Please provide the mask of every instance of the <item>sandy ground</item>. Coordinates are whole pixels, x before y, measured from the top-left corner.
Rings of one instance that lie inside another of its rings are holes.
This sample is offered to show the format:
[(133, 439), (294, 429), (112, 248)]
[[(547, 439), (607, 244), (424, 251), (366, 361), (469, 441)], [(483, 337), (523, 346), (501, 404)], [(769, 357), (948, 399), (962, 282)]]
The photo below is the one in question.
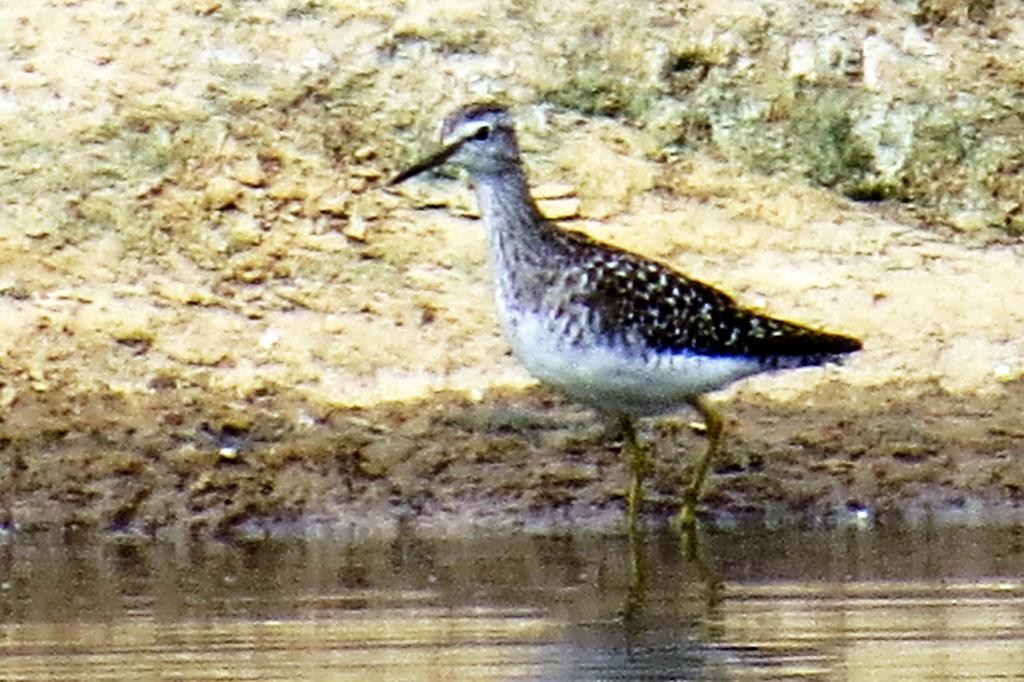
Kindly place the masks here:
[[(390, 192), (378, 181), (409, 158), (406, 150), (382, 148), (396, 119), (359, 119), (316, 100), (306, 77), (319, 61), (362, 54), (321, 38), (328, 28), (355, 40), (387, 23), (370, 10), (332, 25), (288, 19), (294, 7), (157, 3), (137, 13), (113, 2), (3, 9), (7, 45), (0, 101), (4, 187), (0, 229), (0, 420), (0, 521), (19, 529), (74, 525), (139, 533), (182, 524), (199, 532), (232, 532), (277, 523), (316, 521), (386, 528), (403, 521), (443, 529), (531, 524), (612, 527), (620, 518), (626, 476), (614, 442), (601, 440), (593, 416), (534, 385), (510, 355), (493, 318), (482, 233), (463, 183), (430, 178)], [(726, 455), (711, 477), (705, 507), (709, 522), (751, 517), (775, 523), (816, 522), (852, 514), (992, 514), (1015, 519), (1024, 486), (1019, 408), (1024, 397), (1024, 250), (1016, 239), (934, 227), (893, 206), (857, 204), (792, 178), (757, 175), (714, 154), (663, 155), (649, 133), (607, 118), (576, 116), (541, 106), (521, 108), (523, 140), (535, 185), (564, 224), (669, 263), (773, 314), (860, 336), (866, 347), (844, 366), (757, 377), (719, 394), (727, 421)], [(658, 447), (648, 512), (653, 521), (671, 514), (692, 453), (704, 446), (685, 414), (644, 425)], [(431, 131), (455, 101), (432, 93), (438, 108), (423, 116), (406, 113), (401, 131)], [(263, 84), (276, 78), (301, 83), (283, 94)], [(281, 61), (251, 58), (262, 47)], [(139, 112), (160, 111), (157, 124)]]

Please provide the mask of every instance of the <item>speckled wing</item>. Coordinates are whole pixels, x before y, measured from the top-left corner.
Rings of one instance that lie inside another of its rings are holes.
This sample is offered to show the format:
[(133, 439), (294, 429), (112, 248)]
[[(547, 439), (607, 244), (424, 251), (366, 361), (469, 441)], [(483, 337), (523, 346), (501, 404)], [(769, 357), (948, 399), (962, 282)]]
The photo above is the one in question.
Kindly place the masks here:
[(787, 367), (821, 364), (862, 348), (860, 341), (851, 337), (819, 331), (794, 323), (769, 317), (744, 308), (726, 294), (702, 282), (688, 278), (664, 265), (603, 244), (597, 244), (583, 237), (592, 246), (580, 270), (564, 275), (580, 281), (566, 283), (576, 291), (576, 302), (591, 309), (592, 323), (607, 337), (627, 343), (633, 338), (654, 352), (691, 352), (712, 356), (738, 356), (755, 358), (768, 367)]

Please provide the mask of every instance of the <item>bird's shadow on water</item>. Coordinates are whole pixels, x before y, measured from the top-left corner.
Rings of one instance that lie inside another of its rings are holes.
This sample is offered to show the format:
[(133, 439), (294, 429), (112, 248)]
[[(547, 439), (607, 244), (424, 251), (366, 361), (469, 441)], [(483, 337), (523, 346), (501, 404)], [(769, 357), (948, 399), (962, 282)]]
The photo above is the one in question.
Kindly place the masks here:
[(390, 570), (439, 589), (442, 601), (457, 614), (466, 607), (511, 608), (513, 613), (531, 612), (545, 622), (557, 625), (557, 635), (535, 662), (544, 673), (537, 679), (714, 679), (719, 663), (714, 648), (724, 585), (701, 545), (699, 533), (683, 537), (669, 530), (641, 528), (632, 533), (592, 534), (583, 532), (485, 538), (438, 543), (422, 538), (413, 529), (394, 540), (388, 550)]
[(704, 606), (704, 616), (711, 616), (722, 600), (723, 583), (705, 558), (698, 530), (694, 529), (671, 532), (664, 531), (655, 536), (650, 536), (642, 529), (633, 529), (627, 533), (629, 562), (629, 578), (621, 613), (623, 627), (626, 632), (635, 634), (642, 633), (645, 625), (644, 617), (648, 599), (648, 574), (653, 564), (656, 569), (660, 564), (654, 562), (647, 552), (649, 543), (658, 545), (657, 549), (662, 553), (669, 552), (678, 553), (678, 559), (693, 572), (692, 584), (698, 587), (701, 595), (699, 601)]
[(707, 643), (715, 637), (715, 622), (720, 620), (718, 613), (723, 597), (723, 583), (704, 554), (698, 533), (680, 534), (674, 532), (638, 530), (626, 534), (626, 584), (619, 593), (620, 605), (614, 617), (576, 624), (569, 638), (564, 662), (551, 677), (557, 679), (703, 679), (714, 676), (715, 661)]

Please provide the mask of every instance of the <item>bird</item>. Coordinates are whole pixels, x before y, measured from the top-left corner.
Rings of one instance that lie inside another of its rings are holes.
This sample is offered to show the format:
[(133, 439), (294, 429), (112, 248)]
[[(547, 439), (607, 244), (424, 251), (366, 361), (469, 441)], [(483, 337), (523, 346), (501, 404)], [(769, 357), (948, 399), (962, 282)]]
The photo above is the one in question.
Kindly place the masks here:
[(572, 400), (612, 417), (619, 427), (629, 474), (626, 514), (630, 530), (636, 528), (643, 499), (643, 481), (651, 470), (650, 452), (638, 435), (637, 419), (675, 412), (689, 404), (705, 422), (707, 449), (695, 463), (675, 522), (691, 530), (697, 523), (697, 508), (708, 471), (721, 449), (723, 419), (705, 395), (754, 374), (840, 361), (863, 346), (854, 336), (823, 331), (766, 315), (741, 305), (730, 295), (657, 261), (560, 226), (544, 218), (531, 195), (510, 109), (496, 102), (478, 102), (459, 107), (443, 120), (440, 149), (390, 178), (390, 188), (446, 163), (463, 169), (469, 176), (486, 230), (495, 301), (501, 328), (518, 361), (539, 381), (562, 392)]

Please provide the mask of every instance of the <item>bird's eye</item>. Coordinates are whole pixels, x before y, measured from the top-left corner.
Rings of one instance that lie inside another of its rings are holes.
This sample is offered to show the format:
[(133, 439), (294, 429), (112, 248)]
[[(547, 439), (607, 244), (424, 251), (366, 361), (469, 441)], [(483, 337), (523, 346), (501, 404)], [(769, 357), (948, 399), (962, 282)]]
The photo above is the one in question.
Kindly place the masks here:
[(491, 131), (491, 127), (485, 125), (477, 129), (472, 136), (473, 139), (480, 141), (484, 141), (490, 138)]

